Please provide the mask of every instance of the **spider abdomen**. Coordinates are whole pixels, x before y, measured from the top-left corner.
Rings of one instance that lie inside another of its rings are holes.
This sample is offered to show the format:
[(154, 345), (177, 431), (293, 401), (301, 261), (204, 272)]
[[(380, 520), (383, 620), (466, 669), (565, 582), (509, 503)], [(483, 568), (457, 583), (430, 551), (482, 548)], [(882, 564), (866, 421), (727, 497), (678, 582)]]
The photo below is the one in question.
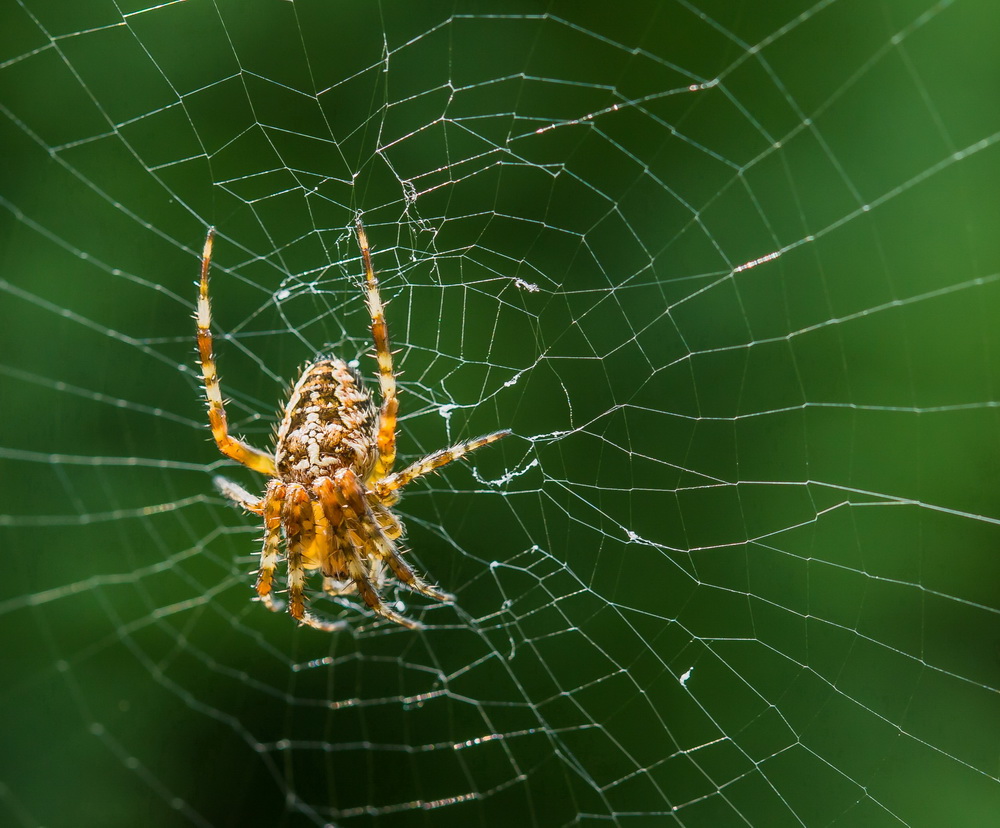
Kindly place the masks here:
[(378, 455), (376, 436), (378, 425), (377, 411), (357, 372), (340, 358), (314, 362), (305, 368), (293, 388), (278, 430), (275, 452), (275, 463), (279, 478), (287, 482), (309, 483), (317, 478), (330, 475), (339, 468), (352, 468), (361, 480), (366, 479), (373, 468)]

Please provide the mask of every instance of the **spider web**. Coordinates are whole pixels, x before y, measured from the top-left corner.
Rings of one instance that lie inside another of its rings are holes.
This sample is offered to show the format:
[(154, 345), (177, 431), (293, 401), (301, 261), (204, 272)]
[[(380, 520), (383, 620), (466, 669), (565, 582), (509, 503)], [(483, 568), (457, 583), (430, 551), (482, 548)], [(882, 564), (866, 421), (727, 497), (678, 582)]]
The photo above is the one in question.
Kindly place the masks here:
[[(3, 437), (0, 441), (4, 764), (0, 765), (0, 807), (5, 825), (203, 825), (985, 825), (998, 809), (998, 403), (1000, 280), (996, 4), (969, 0), (742, 4), (703, 0), (639, 3), (454, 3), (447, 13), (402, 3), (195, 0), (157, 4), (19, 0), (2, 11), (0, 66)], [(354, 601), (317, 599), (315, 608), (352, 626), (338, 635), (301, 629), (250, 600), (260, 526), (217, 496), (210, 479), (221, 471), (255, 491), (265, 481), (221, 458), (208, 438), (194, 348), (194, 281), (206, 226), (218, 226), (213, 288), (217, 356), (234, 432), (267, 447), (278, 407), (303, 362), (333, 352), (372, 371), (354, 216), (368, 227), (403, 386), (402, 460), (507, 426), (514, 435), (410, 487), (400, 506), (415, 566), (458, 598), (448, 607), (397, 590), (386, 596), (428, 626), (416, 633), (376, 620)]]

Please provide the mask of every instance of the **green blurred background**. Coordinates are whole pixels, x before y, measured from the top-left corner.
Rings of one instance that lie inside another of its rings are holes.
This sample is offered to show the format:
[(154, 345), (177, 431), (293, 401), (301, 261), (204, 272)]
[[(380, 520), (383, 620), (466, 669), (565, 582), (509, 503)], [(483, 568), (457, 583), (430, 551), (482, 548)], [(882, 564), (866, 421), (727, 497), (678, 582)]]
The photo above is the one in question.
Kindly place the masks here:
[[(19, 0), (0, 10), (0, 553), (1, 730), (0, 823), (14, 825), (590, 825), (989, 825), (998, 812), (1000, 357), (1000, 89), (996, 45), (1000, 6), (988, 0), (824, 2), (451, 3), (193, 0), (145, 7), (118, 2)], [(400, 449), (406, 459), (503, 426), (516, 435), (409, 491), (401, 506), (416, 564), (459, 598), (454, 608), (396, 596), (429, 627), (419, 634), (377, 623), (349, 603), (316, 605), (351, 622), (350, 634), (303, 631), (249, 600), (259, 526), (216, 496), (210, 478), (221, 470), (254, 490), (263, 480), (222, 460), (208, 439), (193, 346), (194, 281), (206, 226), (218, 226), (214, 294), (217, 347), (233, 428), (264, 447), (289, 381), (318, 352), (365, 359), (368, 339), (352, 225), (358, 213), (367, 224), (405, 377)]]

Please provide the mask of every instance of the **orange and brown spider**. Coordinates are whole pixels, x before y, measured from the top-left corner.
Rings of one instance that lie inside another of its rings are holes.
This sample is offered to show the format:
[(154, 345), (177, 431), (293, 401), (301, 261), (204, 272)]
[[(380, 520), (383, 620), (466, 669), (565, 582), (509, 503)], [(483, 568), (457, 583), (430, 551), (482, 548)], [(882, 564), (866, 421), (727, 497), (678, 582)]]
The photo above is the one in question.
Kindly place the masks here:
[(261, 499), (223, 476), (213, 480), (222, 494), (245, 509), (263, 517), (265, 534), (255, 589), (261, 601), (274, 612), (282, 609), (273, 596), (275, 571), (282, 557), (281, 534), (285, 539), (289, 614), (301, 623), (322, 630), (340, 629), (345, 623), (322, 620), (305, 608), (306, 573), (317, 570), (323, 575), (323, 590), (335, 596), (357, 591), (366, 605), (380, 616), (411, 629), (421, 626), (387, 607), (380, 595), (389, 573), (412, 590), (444, 603), (455, 598), (423, 581), (403, 559), (398, 543), (404, 527), (390, 509), (399, 499), (399, 490), (414, 480), (512, 432), (502, 430), (429, 455), (394, 474), (398, 397), (386, 322), (365, 230), (359, 220), (355, 228), (361, 253), (381, 395), (379, 411), (358, 375), (343, 359), (322, 359), (307, 366), (293, 387), (278, 428), (273, 456), (229, 434), (214, 356), (208, 284), (215, 228), (209, 228), (203, 249), (197, 315), (197, 339), (212, 435), (223, 454), (271, 478)]

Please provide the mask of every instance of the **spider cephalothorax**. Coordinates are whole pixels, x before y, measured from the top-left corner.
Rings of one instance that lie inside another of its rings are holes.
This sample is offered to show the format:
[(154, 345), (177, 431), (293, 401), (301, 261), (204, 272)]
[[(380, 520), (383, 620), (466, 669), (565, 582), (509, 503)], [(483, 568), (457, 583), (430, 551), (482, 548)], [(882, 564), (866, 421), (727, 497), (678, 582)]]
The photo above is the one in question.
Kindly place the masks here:
[(398, 396), (384, 313), (365, 231), (359, 221), (356, 230), (365, 274), (367, 298), (381, 393), (381, 408), (377, 408), (357, 373), (341, 359), (324, 359), (306, 366), (293, 388), (278, 429), (274, 455), (263, 452), (230, 435), (213, 354), (208, 280), (215, 229), (209, 229), (203, 251), (197, 316), (198, 346), (213, 436), (221, 453), (271, 478), (261, 499), (224, 477), (215, 477), (215, 484), (226, 497), (263, 518), (265, 534), (256, 586), (261, 601), (275, 612), (282, 608), (273, 596), (275, 572), (283, 556), (287, 559), (288, 610), (297, 621), (322, 630), (338, 629), (344, 623), (322, 620), (306, 609), (305, 585), (308, 572), (320, 571), (324, 591), (336, 595), (357, 591), (367, 606), (385, 618), (412, 629), (420, 625), (387, 607), (379, 594), (390, 574), (408, 588), (445, 603), (454, 597), (424, 582), (403, 559), (398, 543), (404, 528), (390, 509), (407, 483), (511, 432), (500, 431), (430, 455), (393, 474)]

